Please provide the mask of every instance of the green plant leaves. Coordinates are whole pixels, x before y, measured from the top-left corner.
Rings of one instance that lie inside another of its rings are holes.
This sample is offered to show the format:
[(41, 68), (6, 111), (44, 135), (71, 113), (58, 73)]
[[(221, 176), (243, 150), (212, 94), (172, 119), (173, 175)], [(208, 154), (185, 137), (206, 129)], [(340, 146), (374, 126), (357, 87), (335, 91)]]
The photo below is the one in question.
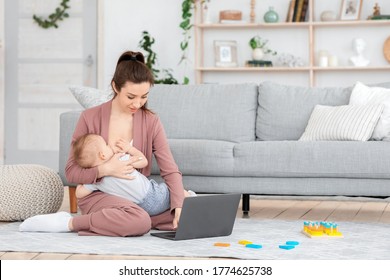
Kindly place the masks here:
[(70, 8), (70, 6), (66, 4), (71, 0), (62, 0), (60, 7), (55, 8), (55, 13), (50, 14), (47, 19), (33, 15), (33, 20), (40, 26), (45, 29), (52, 28), (50, 27), (58, 28), (58, 26), (57, 22), (69, 17), (69, 14), (65, 11)]

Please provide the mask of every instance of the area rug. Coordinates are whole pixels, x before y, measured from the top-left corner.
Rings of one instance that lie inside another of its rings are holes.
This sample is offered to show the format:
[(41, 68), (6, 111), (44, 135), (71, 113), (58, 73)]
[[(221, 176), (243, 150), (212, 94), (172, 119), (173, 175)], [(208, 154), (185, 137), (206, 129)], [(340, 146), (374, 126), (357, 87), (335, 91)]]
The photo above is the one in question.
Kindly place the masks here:
[[(224, 237), (179, 241), (172, 241), (154, 237), (149, 234), (139, 237), (123, 237), (79, 236), (75, 233), (34, 233), (18, 232), (19, 223), (0, 224), (0, 251), (42, 252), (117, 255), (156, 256), (223, 258), (277, 260), (299, 259), (308, 260), (318, 259), (322, 260), (357, 259), (373, 259), (390, 260), (390, 224), (339, 222), (339, 227), (345, 238), (323, 238), (315, 239), (309, 238), (302, 234), (303, 221), (260, 220), (240, 219), (236, 220), (232, 235)], [(294, 249), (288, 250), (280, 249), (278, 245), (284, 245), (287, 241), (296, 241), (300, 242)], [(247, 240), (263, 246), (259, 249), (253, 248), (247, 248), (239, 243), (240, 240)], [(229, 243), (230, 247), (218, 247), (213, 245), (217, 243)]]

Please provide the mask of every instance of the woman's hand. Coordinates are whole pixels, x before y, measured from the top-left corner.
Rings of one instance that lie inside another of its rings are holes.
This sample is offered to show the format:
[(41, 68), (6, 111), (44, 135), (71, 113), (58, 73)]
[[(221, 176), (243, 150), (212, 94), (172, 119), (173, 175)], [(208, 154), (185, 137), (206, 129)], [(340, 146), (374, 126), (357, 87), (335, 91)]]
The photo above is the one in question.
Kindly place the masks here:
[(175, 216), (173, 220), (173, 228), (176, 230), (178, 226), (181, 213), (182, 209), (183, 208), (175, 208)]
[(98, 166), (98, 173), (99, 178), (101, 178), (105, 176), (111, 176), (124, 179), (133, 179), (136, 177), (128, 175), (134, 171), (134, 167), (132, 165), (131, 161), (122, 161), (121, 162), (120, 157), (124, 155), (120, 153), (116, 153), (109, 160), (101, 165)]

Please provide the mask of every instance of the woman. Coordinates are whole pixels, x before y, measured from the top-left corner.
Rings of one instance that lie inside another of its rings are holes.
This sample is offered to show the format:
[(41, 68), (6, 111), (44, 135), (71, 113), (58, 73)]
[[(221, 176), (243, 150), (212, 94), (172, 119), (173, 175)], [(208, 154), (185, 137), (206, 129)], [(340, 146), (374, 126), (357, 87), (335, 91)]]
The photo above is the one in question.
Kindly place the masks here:
[[(72, 138), (72, 142), (83, 135), (92, 133), (101, 135), (109, 145), (113, 146), (117, 139), (121, 138), (133, 143), (134, 147), (141, 151), (146, 157), (150, 164), (139, 171), (147, 177), (151, 174), (152, 153), (155, 156), (162, 176), (170, 191), (170, 210), (159, 215), (151, 217), (141, 208), (134, 203), (122, 198), (97, 191), (84, 198), (79, 199), (78, 204), (82, 215), (73, 217), (69, 214), (62, 212), (53, 214), (36, 216), (28, 219), (20, 226), (20, 231), (75, 231), (82, 235), (133, 236), (143, 235), (153, 228), (171, 230), (177, 227), (184, 198), (184, 191), (181, 174), (172, 156), (163, 127), (158, 117), (147, 108), (147, 101), (150, 88), (154, 83), (153, 75), (144, 62), (144, 57), (141, 53), (128, 51), (122, 54), (119, 58), (111, 84), (114, 94), (113, 99), (101, 105), (86, 110), (81, 114)], [(133, 164), (137, 159), (126, 161), (119, 161), (120, 153), (116, 154), (112, 159), (97, 167), (87, 169), (79, 167), (73, 157), (72, 149), (65, 169), (67, 181), (79, 184), (87, 184), (94, 183), (104, 176), (112, 176), (131, 180), (128, 176), (134, 169)], [(79, 192), (76, 188), (76, 198)]]

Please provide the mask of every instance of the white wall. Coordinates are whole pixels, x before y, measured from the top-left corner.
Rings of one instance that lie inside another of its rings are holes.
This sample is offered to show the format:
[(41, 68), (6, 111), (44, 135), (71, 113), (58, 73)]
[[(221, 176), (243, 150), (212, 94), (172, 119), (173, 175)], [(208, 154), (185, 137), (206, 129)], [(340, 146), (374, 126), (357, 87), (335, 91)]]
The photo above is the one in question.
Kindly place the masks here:
[[(104, 77), (102, 85), (108, 86), (115, 67), (116, 60), (123, 51), (129, 49), (133, 50), (138, 49), (138, 44), (143, 30), (148, 30), (156, 40), (154, 50), (158, 56), (161, 68), (172, 68), (174, 75), (181, 81), (184, 74), (184, 67), (177, 66), (181, 55), (179, 44), (183, 37), (179, 26), (181, 19), (181, 0), (105, 0), (103, 5), (104, 11)], [(339, 28), (334, 37), (331, 30), (320, 31), (317, 38), (319, 44), (331, 50), (334, 45), (341, 62), (346, 62), (348, 57), (352, 55), (351, 41), (354, 36), (360, 36), (366, 39), (369, 43), (365, 54), (372, 59), (373, 63), (382, 65), (386, 64), (381, 53), (383, 38), (383, 28), (361, 28), (357, 27), (344, 29)], [(270, 39), (269, 46), (279, 51), (279, 53), (288, 52), (302, 56), (307, 61), (307, 55), (297, 41), (285, 39), (294, 36), (298, 38), (306, 35), (305, 30), (297, 31), (286, 28), (284, 32), (268, 30), (254, 30), (242, 32), (218, 31), (214, 37), (218, 38), (233, 39), (239, 41), (239, 58), (241, 65), (250, 57), (250, 49), (247, 45), (248, 38), (259, 33), (264, 34)], [(209, 4), (210, 18), (212, 22), (218, 22), (219, 10), (238, 9), (242, 11), (244, 19), (249, 21), (250, 5), (251, 0), (211, 0)], [(257, 22), (263, 22), (263, 15), (271, 5), (279, 14), (281, 21), (285, 21), (289, 0), (257, 0), (255, 8)], [(259, 82), (258, 74), (244, 74), (235, 72), (227, 74), (217, 74), (209, 76), (205, 81), (210, 82), (219, 79), (228, 82), (252, 81)], [(332, 10), (339, 16), (342, 0), (315, 0), (315, 17), (317, 21), (321, 12), (325, 10)], [(368, 15), (372, 14), (372, 8), (376, 2), (381, 6), (382, 14), (390, 14), (390, 0), (364, 0), (361, 19), (365, 19)], [(307, 73), (299, 74), (303, 77), (292, 76), (285, 73), (267, 74), (265, 78), (283, 82), (291, 80), (295, 83), (301, 83), (307, 85)], [(349, 82), (345, 80), (345, 76), (335, 71), (335, 75), (331, 74), (325, 78), (319, 77), (319, 83), (325, 85), (330, 82), (341, 85)], [(383, 80), (386, 72), (347, 73), (346, 76), (355, 75), (374, 82)], [(214, 49), (205, 49), (205, 55), (209, 61), (213, 62)], [(190, 83), (196, 83), (192, 63), (189, 70)], [(194, 38), (191, 39), (190, 58), (194, 61)]]
[(4, 44), (5, 46), (4, 37), (4, 0), (0, 0), (0, 164), (3, 164), (4, 160), (4, 98), (5, 100), (4, 91), (4, 63), (5, 65), (4, 56)]
[(108, 88), (115, 68), (116, 62), (122, 52), (129, 50), (142, 51), (138, 46), (143, 30), (148, 31), (156, 40), (153, 49), (157, 54), (160, 65), (159, 68), (170, 68), (174, 70), (175, 77), (182, 79), (183, 75), (178, 64), (181, 53), (180, 49), (181, 31), (179, 27), (181, 19), (181, 0), (106, 0), (103, 5), (104, 13), (104, 79), (103, 86)]

